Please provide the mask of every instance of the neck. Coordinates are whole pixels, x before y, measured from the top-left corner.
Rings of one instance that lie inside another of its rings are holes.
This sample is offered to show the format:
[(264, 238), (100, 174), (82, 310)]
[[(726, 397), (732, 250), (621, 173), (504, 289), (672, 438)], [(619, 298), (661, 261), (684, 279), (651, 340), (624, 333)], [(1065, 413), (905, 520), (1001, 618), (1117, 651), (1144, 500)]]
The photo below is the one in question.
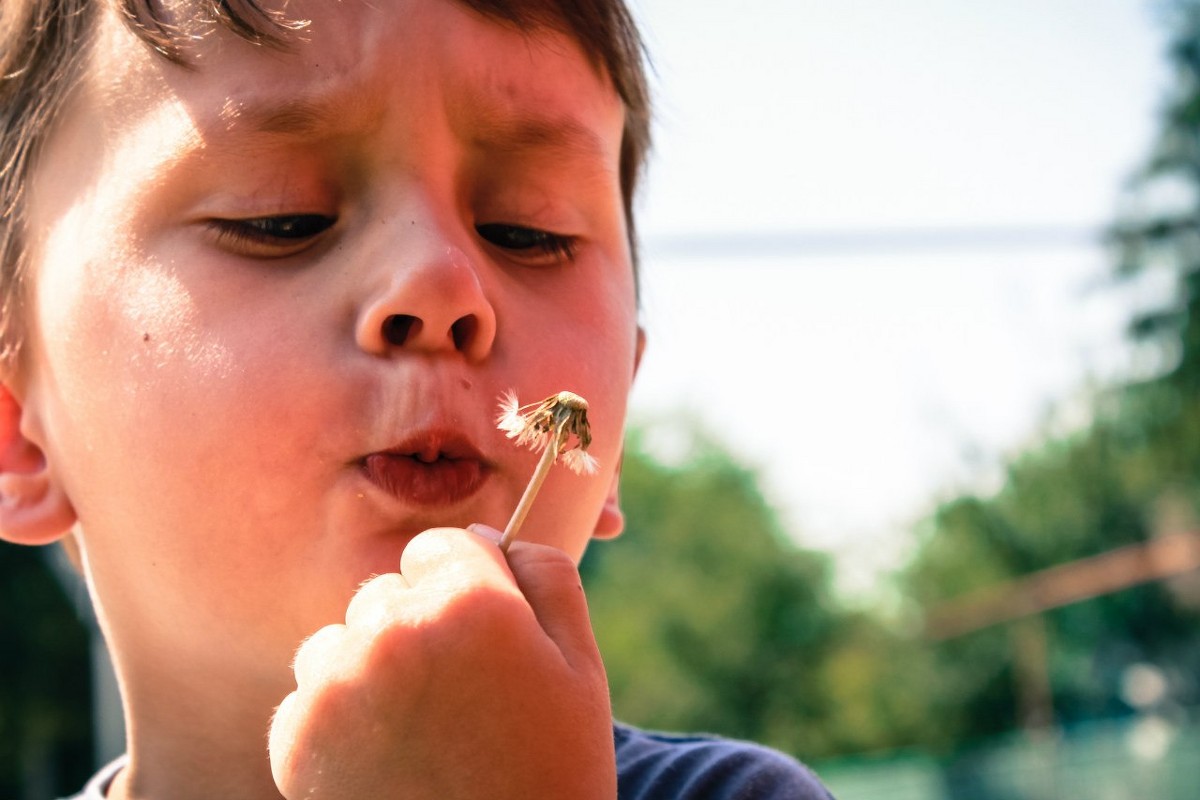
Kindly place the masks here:
[(130, 763), (115, 779), (108, 793), (109, 800), (197, 800), (218, 797), (228, 800), (281, 800), (271, 774), (266, 742), (272, 712), (291, 687), (275, 685), (252, 686), (237, 682), (228, 674), (188, 674), (163, 663), (151, 672), (123, 681), (125, 686), (139, 687), (126, 695), (125, 708)]

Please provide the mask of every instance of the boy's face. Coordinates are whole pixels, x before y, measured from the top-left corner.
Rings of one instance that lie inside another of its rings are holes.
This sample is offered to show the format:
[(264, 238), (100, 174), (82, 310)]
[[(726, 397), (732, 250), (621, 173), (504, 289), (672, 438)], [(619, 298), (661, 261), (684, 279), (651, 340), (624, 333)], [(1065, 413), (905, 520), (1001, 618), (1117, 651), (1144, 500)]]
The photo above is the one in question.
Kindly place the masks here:
[(511, 387), (527, 403), (567, 388), (587, 398), (600, 473), (586, 478), (555, 468), (521, 535), (581, 555), (613, 486), (637, 346), (634, 292), (618, 175), (623, 106), (570, 39), (552, 34), (525, 35), (444, 0), (289, 3), (288, 15), (313, 20), (286, 52), (254, 46), (214, 29), (197, 47), (197, 70), (174, 67), (142, 46), (114, 18), (107, 19), (85, 81), (41, 159), (30, 200), (33, 263), (29, 347), (18, 389), (28, 435), (38, 444), (81, 521), (88, 567), (107, 615), (135, 646), (170, 645), (194, 662), (253, 652), (273, 674), (303, 636), (340, 617), (354, 588), (371, 574), (395, 570), (404, 544), (425, 527), (483, 522), (502, 529), (538, 458), (508, 442), (494, 426), (498, 396)]

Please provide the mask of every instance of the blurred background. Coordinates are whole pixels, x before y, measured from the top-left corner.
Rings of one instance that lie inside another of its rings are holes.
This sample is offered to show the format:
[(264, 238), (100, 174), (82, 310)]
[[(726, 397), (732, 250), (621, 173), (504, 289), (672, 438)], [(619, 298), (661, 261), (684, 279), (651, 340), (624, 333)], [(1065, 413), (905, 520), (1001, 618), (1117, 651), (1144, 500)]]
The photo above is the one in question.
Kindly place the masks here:
[[(1200, 9), (1198, 0), (1007, 0), (1003, 3), (753, 0), (731, 4), (632, 0), (655, 65), (656, 147), (641, 204), (643, 319), (651, 342), (637, 385), (622, 486), (629, 527), (621, 540), (592, 547), (582, 567), (620, 718), (649, 728), (703, 730), (762, 741), (802, 757), (843, 800), (1195, 799), (1200, 765)], [(70, 791), (120, 744), (111, 697), (86, 603), (55, 552), (0, 547), (0, 797), (45, 798)]]

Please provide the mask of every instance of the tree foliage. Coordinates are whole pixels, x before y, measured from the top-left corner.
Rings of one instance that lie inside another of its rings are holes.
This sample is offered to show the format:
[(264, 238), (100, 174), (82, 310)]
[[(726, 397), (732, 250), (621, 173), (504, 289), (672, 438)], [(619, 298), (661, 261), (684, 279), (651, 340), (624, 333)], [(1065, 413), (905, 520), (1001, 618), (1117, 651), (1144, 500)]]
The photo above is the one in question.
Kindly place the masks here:
[(755, 477), (710, 438), (692, 428), (692, 452), (680, 465), (670, 466), (654, 458), (638, 431), (629, 436), (622, 471), (622, 504), (627, 516), (627, 532), (615, 542), (594, 544), (582, 566), (593, 619), (605, 658), (617, 714), (629, 722), (660, 729), (703, 730), (769, 742), (796, 753), (823, 752), (829, 747), (821, 722), (831, 715), (829, 698), (819, 688), (822, 660), (834, 642), (837, 615), (830, 596), (830, 565), (825, 557), (799, 550), (787, 541), (774, 514), (759, 492)]
[(593, 619), (608, 671), (616, 715), (627, 722), (658, 729), (713, 732), (763, 742), (809, 760), (835, 755), (896, 747), (913, 741), (930, 722), (924, 703), (933, 676), (925, 649), (893, 621), (846, 608), (831, 591), (832, 565), (829, 556), (797, 548), (762, 495), (756, 474), (696, 424), (684, 422), (677, 431), (690, 445), (668, 462), (654, 454), (655, 430), (635, 429), (628, 437), (621, 484), (628, 529), (617, 541), (593, 543), (582, 566)]
[[(987, 497), (965, 495), (944, 503), (923, 526), (923, 546), (904, 577), (907, 594), (926, 609), (981, 587), (1021, 578), (1032, 572), (1148, 540), (1165, 530), (1164, 518), (1174, 513), (1174, 526), (1194, 527), (1200, 505), (1200, 225), (1200, 1), (1178, 0), (1168, 7), (1172, 40), (1168, 54), (1174, 69), (1173, 87), (1164, 108), (1161, 134), (1144, 168), (1130, 184), (1122, 216), (1112, 228), (1117, 277), (1129, 282), (1165, 274), (1173, 288), (1169, 302), (1140, 311), (1129, 328), (1131, 339), (1161, 367), (1157, 371), (1096, 395), (1091, 426), (1072, 435), (1048, 439), (1011, 459), (1002, 491)], [(1047, 667), (1056, 719), (1064, 721), (1132, 711), (1122, 700), (1121, 678), (1133, 664), (1153, 663), (1170, 678), (1168, 705), (1200, 702), (1200, 630), (1195, 578), (1143, 585), (1053, 611), (1042, 616), (1049, 657)], [(1018, 726), (1022, 697), (1018, 628), (1008, 625), (979, 631), (936, 647), (937, 673), (943, 676), (928, 702), (946, 722), (952, 738), (962, 740)]]

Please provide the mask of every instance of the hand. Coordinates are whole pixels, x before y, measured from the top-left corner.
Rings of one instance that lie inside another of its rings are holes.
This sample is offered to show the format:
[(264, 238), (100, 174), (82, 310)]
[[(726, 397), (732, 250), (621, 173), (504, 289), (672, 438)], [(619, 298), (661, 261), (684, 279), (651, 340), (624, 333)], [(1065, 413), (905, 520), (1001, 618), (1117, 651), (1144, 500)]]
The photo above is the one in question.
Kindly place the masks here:
[(323, 627), (299, 649), (294, 666), (298, 688), (281, 703), (270, 729), (269, 746), (273, 774), (280, 791), (289, 800), (388, 798), (423, 800), (569, 798), (616, 798), (616, 782), (610, 710), (605, 672), (595, 644), (576, 567), (568, 555), (549, 547), (517, 541), (505, 557), (489, 537), (457, 529), (433, 529), (416, 536), (403, 552), (400, 573), (375, 577), (358, 591), (347, 610), (346, 624)]

